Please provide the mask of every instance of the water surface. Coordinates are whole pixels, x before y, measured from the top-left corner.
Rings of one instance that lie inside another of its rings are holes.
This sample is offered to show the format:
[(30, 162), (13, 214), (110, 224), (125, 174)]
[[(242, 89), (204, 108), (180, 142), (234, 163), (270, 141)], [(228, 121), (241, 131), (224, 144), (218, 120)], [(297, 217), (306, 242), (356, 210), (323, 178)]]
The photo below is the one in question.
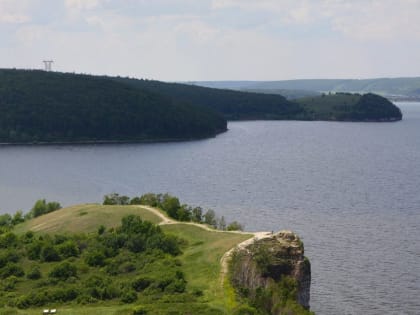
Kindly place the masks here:
[(169, 192), (180, 197), (183, 202), (215, 209), (218, 214), (245, 223), (247, 230), (269, 230), (292, 229), (302, 237), (312, 265), (311, 308), (319, 314), (418, 314), (420, 310), (420, 168), (420, 103), (400, 103), (405, 120), (395, 123), (355, 123), (276, 121), (237, 122), (229, 124), (229, 132), (209, 140), (178, 143), (107, 145), (49, 146), (0, 146), (0, 212), (13, 212), (18, 209), (28, 210), (36, 199), (58, 200), (64, 205), (86, 202), (101, 202), (103, 195), (110, 192), (137, 195), (147, 192)]

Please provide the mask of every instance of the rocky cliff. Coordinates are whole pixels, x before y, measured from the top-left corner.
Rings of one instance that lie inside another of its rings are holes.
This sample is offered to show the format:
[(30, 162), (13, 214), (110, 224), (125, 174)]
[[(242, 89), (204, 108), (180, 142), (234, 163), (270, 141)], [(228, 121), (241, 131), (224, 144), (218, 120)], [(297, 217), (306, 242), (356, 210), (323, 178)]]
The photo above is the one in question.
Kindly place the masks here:
[[(230, 277), (232, 284), (240, 295), (249, 301), (251, 305), (264, 309), (267, 313), (275, 315), (282, 314), (289, 309), (291, 304), (296, 304), (297, 308), (301, 308), (303, 313), (309, 309), (310, 292), (311, 272), (309, 260), (304, 255), (304, 249), (303, 244), (297, 235), (289, 231), (283, 231), (269, 235), (260, 239), (255, 238), (253, 242), (238, 248), (231, 254), (230, 271)], [(290, 314), (302, 314), (298, 311)]]

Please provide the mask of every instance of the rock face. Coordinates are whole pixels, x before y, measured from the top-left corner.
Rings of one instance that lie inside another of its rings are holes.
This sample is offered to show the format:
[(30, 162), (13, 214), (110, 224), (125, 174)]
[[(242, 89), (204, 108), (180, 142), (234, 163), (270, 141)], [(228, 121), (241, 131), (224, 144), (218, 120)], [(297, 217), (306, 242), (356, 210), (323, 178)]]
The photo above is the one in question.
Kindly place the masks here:
[(285, 298), (284, 290), (280, 289), (281, 284), (284, 288), (285, 278), (294, 286), (285, 286), (291, 290), (290, 297), (306, 309), (309, 309), (310, 292), (311, 272), (309, 260), (304, 255), (304, 249), (303, 244), (297, 235), (289, 231), (282, 231), (268, 236), (261, 239), (256, 239), (250, 244), (246, 246), (238, 248), (232, 255), (232, 260), (230, 266), (231, 281), (234, 287), (251, 299), (256, 297), (262, 289), (268, 289), (271, 295), (270, 301), (266, 303), (265, 307), (270, 310), (271, 314), (280, 314), (282, 310), (276, 310), (276, 304), (281, 304), (281, 299)]

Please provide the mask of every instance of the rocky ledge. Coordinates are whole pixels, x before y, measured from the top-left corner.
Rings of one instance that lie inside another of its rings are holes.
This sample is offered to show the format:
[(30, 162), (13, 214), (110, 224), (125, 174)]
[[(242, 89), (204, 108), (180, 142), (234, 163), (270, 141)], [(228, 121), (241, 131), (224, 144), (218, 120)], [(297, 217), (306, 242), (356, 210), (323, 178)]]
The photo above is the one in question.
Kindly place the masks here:
[(244, 298), (249, 300), (251, 304), (264, 309), (271, 315), (283, 314), (290, 303), (296, 303), (307, 310), (309, 309), (311, 274), (310, 262), (304, 255), (304, 247), (302, 242), (296, 234), (290, 231), (281, 231), (259, 239), (257, 238), (245, 246), (238, 247), (231, 255), (230, 268), (230, 279), (232, 284), (240, 295)]

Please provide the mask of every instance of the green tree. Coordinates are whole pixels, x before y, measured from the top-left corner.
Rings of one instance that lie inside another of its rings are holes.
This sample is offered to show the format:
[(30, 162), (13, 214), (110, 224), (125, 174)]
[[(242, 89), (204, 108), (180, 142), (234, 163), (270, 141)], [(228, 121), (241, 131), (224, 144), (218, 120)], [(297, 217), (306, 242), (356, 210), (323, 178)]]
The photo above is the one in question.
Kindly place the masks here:
[(243, 231), (244, 229), (243, 225), (236, 221), (231, 222), (227, 227), (227, 230), (230, 231)]
[(204, 215), (204, 223), (214, 227), (217, 227), (216, 215), (213, 209), (208, 209), (206, 213)]

